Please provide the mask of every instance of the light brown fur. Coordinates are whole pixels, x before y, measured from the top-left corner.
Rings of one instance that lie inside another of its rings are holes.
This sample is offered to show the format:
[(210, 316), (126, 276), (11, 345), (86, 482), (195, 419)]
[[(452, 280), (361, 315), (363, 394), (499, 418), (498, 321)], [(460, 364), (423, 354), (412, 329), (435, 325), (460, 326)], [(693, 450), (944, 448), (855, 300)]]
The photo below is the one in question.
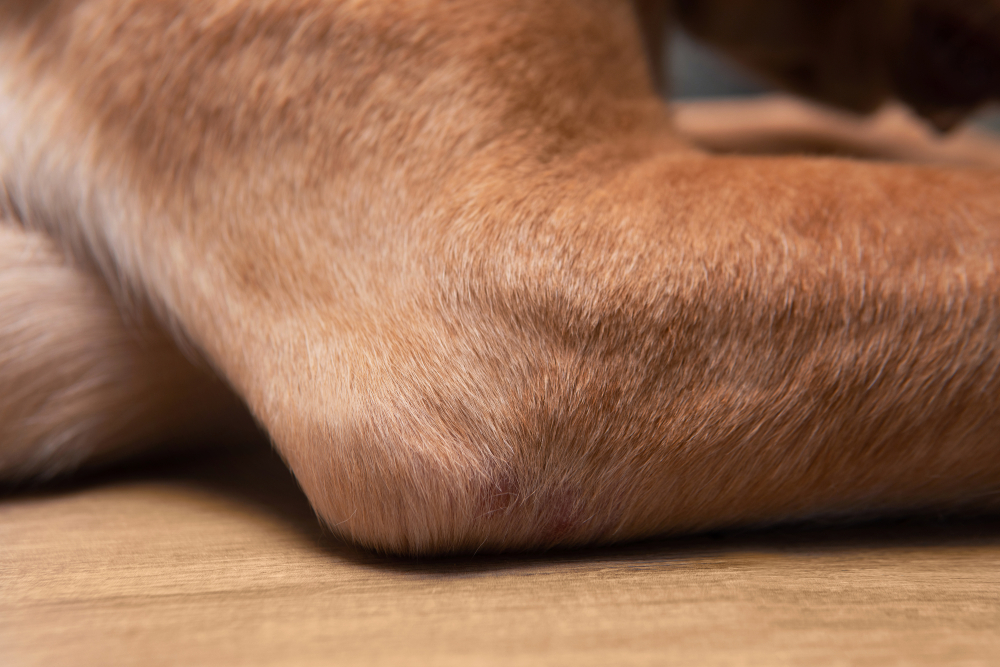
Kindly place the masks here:
[[(994, 259), (1000, 246), (1000, 173), (992, 169), (875, 164), (840, 159), (712, 157), (681, 139), (656, 91), (633, 5), (609, 0), (403, 2), (50, 0), (0, 3), (0, 170), (18, 225), (43, 232), (99, 271), (119, 299), (149, 304), (174, 335), (199, 351), (239, 394), (273, 439), (321, 517), (337, 532), (367, 547), (402, 553), (546, 547), (823, 515), (996, 504), (1000, 481), (1000, 279)], [(39, 374), (62, 367), (58, 344), (37, 350)], [(0, 470), (8, 478), (24, 472), (30, 451)], [(159, 377), (163, 363), (148, 358), (140, 382)], [(184, 373), (166, 382), (166, 397), (178, 394)], [(146, 440), (155, 420), (134, 432)]]
[(46, 478), (74, 470), (82, 464), (99, 464), (133, 454), (136, 446), (179, 445), (207, 438), (248, 437), (252, 434), (234, 398), (223, 385), (187, 360), (170, 340), (141, 313), (133, 312), (131, 322), (124, 321), (104, 282), (85, 268), (72, 265), (44, 234), (24, 230), (7, 221), (0, 221), (0, 328), (3, 342), (0, 359), (0, 470), (7, 479)]

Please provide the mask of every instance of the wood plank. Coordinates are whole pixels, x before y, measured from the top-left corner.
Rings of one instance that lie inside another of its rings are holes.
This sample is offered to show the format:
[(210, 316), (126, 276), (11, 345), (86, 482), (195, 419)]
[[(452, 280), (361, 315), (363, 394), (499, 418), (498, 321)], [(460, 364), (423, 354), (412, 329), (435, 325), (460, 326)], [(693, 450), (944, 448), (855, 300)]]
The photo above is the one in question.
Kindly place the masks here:
[(73, 486), (5, 497), (0, 503), (0, 665), (509, 665), (640, 665), (673, 662), (704, 665), (845, 664), (1000, 664), (1000, 518), (894, 521), (851, 527), (802, 527), (658, 541), (613, 548), (523, 556), (487, 556), (433, 560), (400, 560), (359, 552), (324, 535), (291, 479), (272, 455), (217, 455), (192, 464), (163, 464), (110, 474)]

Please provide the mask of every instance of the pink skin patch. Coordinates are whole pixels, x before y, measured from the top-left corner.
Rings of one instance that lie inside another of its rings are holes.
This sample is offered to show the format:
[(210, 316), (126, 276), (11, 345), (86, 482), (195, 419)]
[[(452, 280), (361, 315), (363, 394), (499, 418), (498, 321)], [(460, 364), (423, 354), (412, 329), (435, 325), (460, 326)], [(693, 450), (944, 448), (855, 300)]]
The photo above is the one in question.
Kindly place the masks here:
[(578, 494), (573, 492), (565, 486), (560, 486), (548, 492), (546, 502), (542, 509), (543, 515), (543, 521), (541, 525), (540, 536), (544, 542), (555, 543), (576, 532), (582, 527), (582, 515), (577, 500)]

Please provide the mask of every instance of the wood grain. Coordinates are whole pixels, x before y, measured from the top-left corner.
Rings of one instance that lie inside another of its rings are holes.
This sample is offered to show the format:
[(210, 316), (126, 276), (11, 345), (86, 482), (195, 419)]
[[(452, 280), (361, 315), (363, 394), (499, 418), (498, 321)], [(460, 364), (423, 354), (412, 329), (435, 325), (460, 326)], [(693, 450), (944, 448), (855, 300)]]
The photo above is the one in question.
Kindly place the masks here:
[(801, 527), (670, 540), (579, 552), (416, 561), (385, 558), (353, 550), (324, 535), (290, 477), (270, 453), (214, 455), (193, 464), (162, 464), (105, 475), (75, 486), (9, 495), (0, 500), (0, 665), (522, 665), (629, 665), (1000, 664), (1000, 518), (907, 520), (836, 528)]

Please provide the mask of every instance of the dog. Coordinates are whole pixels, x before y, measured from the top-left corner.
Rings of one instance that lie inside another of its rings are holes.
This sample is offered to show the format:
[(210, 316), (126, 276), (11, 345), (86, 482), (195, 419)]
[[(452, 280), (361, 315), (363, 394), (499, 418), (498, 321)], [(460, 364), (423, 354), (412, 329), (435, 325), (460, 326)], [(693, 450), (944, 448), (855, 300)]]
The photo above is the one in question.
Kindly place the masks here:
[(244, 403), (290, 467), (319, 516), (334, 532), (363, 547), (399, 554), (549, 548), (815, 517), (998, 506), (1000, 473), (1000, 173), (995, 168), (898, 164), (826, 157), (713, 155), (680, 134), (656, 86), (665, 24), (675, 21), (790, 91), (863, 113), (897, 98), (945, 130), (1000, 92), (1000, 4), (983, 1), (625, 0), (412, 0), (405, 2), (342, 0), (5, 0), (0, 3), (0, 172), (5, 200), (0, 247), (0, 474), (7, 481), (60, 474), (167, 441), (239, 433)]

